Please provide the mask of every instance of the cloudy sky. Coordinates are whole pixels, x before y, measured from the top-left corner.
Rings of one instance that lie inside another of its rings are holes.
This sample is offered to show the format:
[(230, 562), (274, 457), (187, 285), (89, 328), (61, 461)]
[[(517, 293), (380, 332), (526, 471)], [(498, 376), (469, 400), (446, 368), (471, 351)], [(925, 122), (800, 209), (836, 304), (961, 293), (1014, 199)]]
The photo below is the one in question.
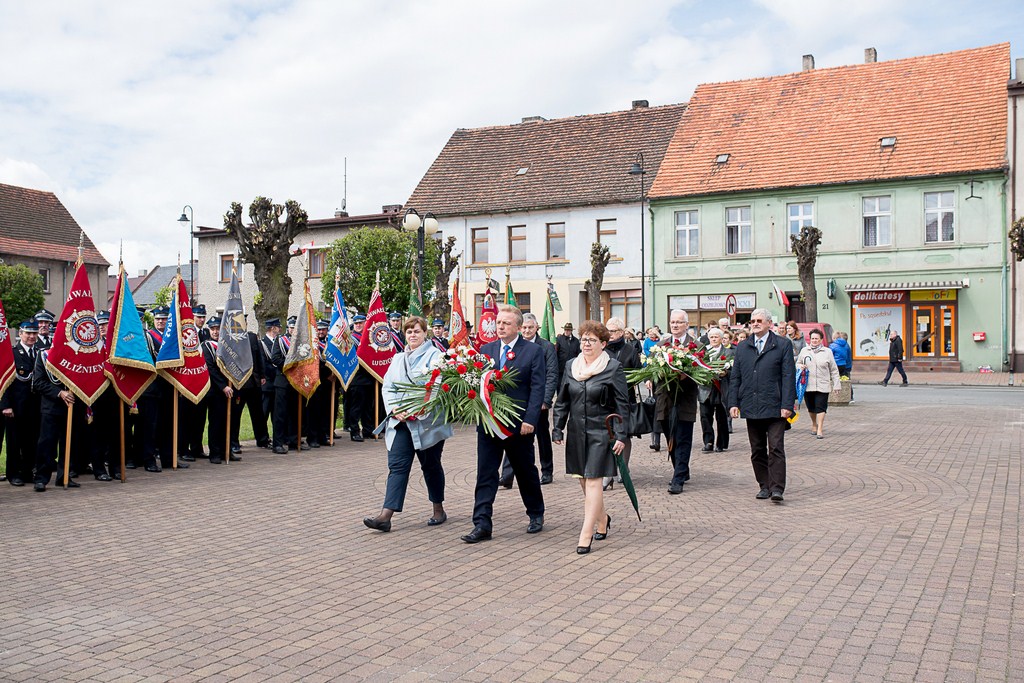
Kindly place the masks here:
[(313, 218), (329, 218), (342, 203), (344, 158), (348, 160), (348, 211), (353, 214), (378, 212), (383, 204), (403, 203), (455, 128), (514, 123), (526, 116), (558, 117), (626, 109), (635, 98), (655, 105), (687, 101), (696, 84), (799, 71), (802, 53), (814, 54), (818, 68), (863, 62), (863, 48), (877, 47), (880, 61), (1011, 41), (1013, 57), (1024, 57), (1024, 13), (1018, 0), (962, 2), (947, 0), (718, 0), (551, 1), (375, 0), (177, 0), (173, 3), (43, 0), (0, 0), (0, 182), (54, 191), (113, 264), (122, 240), (128, 272), (188, 258), (188, 235), (176, 221), (186, 203), (194, 207), (196, 225), (219, 226), (231, 201), (247, 204), (257, 195), (298, 200)]

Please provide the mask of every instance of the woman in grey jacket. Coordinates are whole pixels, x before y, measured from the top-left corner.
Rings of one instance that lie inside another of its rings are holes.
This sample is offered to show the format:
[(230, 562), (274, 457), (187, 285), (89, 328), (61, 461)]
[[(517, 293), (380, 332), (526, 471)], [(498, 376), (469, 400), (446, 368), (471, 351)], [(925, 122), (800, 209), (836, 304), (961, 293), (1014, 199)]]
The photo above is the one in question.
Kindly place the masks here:
[(422, 317), (414, 316), (407, 320), (403, 328), (407, 344), (406, 349), (394, 355), (383, 382), (382, 391), (385, 408), (388, 412), (386, 438), (389, 471), (383, 508), (377, 517), (366, 517), (363, 521), (367, 527), (384, 532), (390, 531), (392, 514), (402, 510), (414, 456), (419, 458), (429, 498), (433, 505), (433, 515), (427, 522), (427, 526), (438, 526), (448, 519), (443, 507), (445, 479), (441, 456), (445, 440), (453, 435), (452, 426), (427, 414), (414, 415), (400, 412), (394, 407), (402, 393), (396, 385), (412, 383), (424, 385), (428, 379), (434, 362), (443, 354), (432, 344), (426, 343), (427, 323)]
[[(624, 372), (619, 362), (603, 352), (611, 336), (603, 323), (587, 320), (580, 327), (581, 354), (566, 364), (554, 409), (552, 441), (560, 445), (565, 437), (562, 430), (567, 429), (566, 458), (567, 473), (580, 480), (585, 498), (585, 516), (577, 547), (577, 554), (589, 554), (593, 539), (602, 540), (607, 537), (611, 519), (604, 507), (602, 477), (615, 475), (614, 453), (621, 454), (628, 438), (626, 421), (628, 417), (627, 386)], [(615, 442), (610, 439), (605, 423), (606, 417), (615, 412), (625, 419), (615, 422)]]

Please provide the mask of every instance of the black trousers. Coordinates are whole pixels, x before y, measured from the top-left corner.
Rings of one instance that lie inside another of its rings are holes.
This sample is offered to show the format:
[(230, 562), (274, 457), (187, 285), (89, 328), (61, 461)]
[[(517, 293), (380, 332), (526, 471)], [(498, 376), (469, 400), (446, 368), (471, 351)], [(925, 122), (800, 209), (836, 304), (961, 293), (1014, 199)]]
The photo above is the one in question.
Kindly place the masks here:
[[(727, 449), (729, 444), (728, 415), (726, 409), (722, 404), (700, 403), (700, 418), (704, 445), (712, 445), (722, 449)], [(717, 426), (717, 440), (715, 432)]]
[(263, 386), (261, 390), (261, 399), (263, 411), (263, 419), (262, 423), (265, 432), (270, 433), (267, 429), (267, 423), (269, 419), (272, 425), (272, 418), (275, 401), (275, 389), (273, 385), (273, 380), (268, 380)]
[(689, 464), (692, 446), (694, 422), (681, 420), (677, 420), (673, 431), (668, 420), (662, 420), (662, 431), (666, 434), (672, 434), (673, 439), (672, 458), (674, 469), (672, 483), (681, 485), (690, 479), (690, 471)]
[(493, 505), (499, 485), (499, 469), (503, 455), (507, 455), (518, 483), (519, 491), (528, 515), (532, 519), (543, 516), (545, 508), (534, 457), (534, 436), (517, 434), (503, 440), (478, 431), (477, 449), (478, 453), (474, 512), (473, 519), (474, 525), (488, 531), (492, 530), (492, 519)]
[(239, 446), (240, 421), (243, 407), (248, 410), (257, 445), (261, 447), (269, 443), (269, 437), (262, 405), (262, 392), (260, 387), (252, 387), (244, 386), (241, 390), (235, 392), (239, 399), (232, 404), (231, 427), (231, 446)]
[[(63, 480), (64, 461), (67, 453), (66, 435), (67, 425), (66, 405), (61, 401), (59, 405), (52, 405), (41, 412), (40, 434), (37, 446), (34, 481), (48, 483), (56, 467), (58, 483)], [(92, 425), (87, 425), (86, 406), (81, 401), (76, 399), (72, 414), (71, 455), (73, 463), (79, 460), (91, 464), (97, 473), (103, 472), (102, 449), (96, 446), (97, 435)]]
[(748, 436), (751, 447), (751, 460), (754, 474), (760, 488), (772, 491), (785, 491), (786, 469), (784, 438), (787, 422), (784, 418), (750, 419), (746, 419)]
[(18, 405), (11, 406), (15, 415), (9, 418), (0, 416), (0, 441), (2, 441), (6, 432), (6, 475), (8, 479), (19, 478), (25, 481), (30, 480), (33, 466), (35, 462), (39, 435), (40, 419), (38, 400), (34, 401), (26, 401)]
[(157, 464), (158, 436), (158, 413), (160, 409), (160, 400), (154, 391), (152, 394), (144, 394), (137, 401), (138, 414), (133, 419), (133, 460), (136, 465), (149, 466)]
[(304, 425), (308, 440), (310, 444), (317, 443), (328, 444), (327, 422), (331, 399), (330, 393), (335, 385), (328, 380), (323, 380), (309, 400), (307, 406), (307, 413), (309, 425)]
[(370, 384), (350, 385), (345, 394), (345, 422), (346, 430), (352, 433), (362, 432), (363, 437), (370, 437), (377, 425), (374, 421), (374, 393), (379, 385), (374, 382)]
[(884, 383), (888, 383), (894, 369), (900, 374), (904, 383), (908, 382), (907, 376), (904, 370), (902, 361), (889, 361), (888, 368), (885, 377), (883, 380)]
[[(297, 432), (298, 426), (298, 415), (300, 395), (290, 385), (286, 387), (276, 387), (275, 394), (275, 403), (273, 417), (273, 446), (279, 446), (298, 447), (299, 436)], [(306, 431), (306, 416), (304, 415), (303, 431)]]
[[(216, 390), (212, 385), (203, 400), (206, 405), (206, 410), (208, 418), (208, 441), (209, 455), (211, 459), (219, 458), (224, 459), (228, 457), (225, 450), (227, 435), (227, 398), (222, 391)], [(236, 412), (233, 404), (231, 412)]]
[(174, 387), (165, 383), (159, 395), (156, 428), (156, 446), (159, 454), (162, 467), (168, 468), (173, 465), (173, 445), (174, 427), (173, 414), (175, 395)]
[[(190, 399), (183, 395), (179, 395), (178, 455), (190, 455), (194, 457), (203, 457), (204, 453), (203, 440), (207, 418), (207, 406), (205, 398), (198, 404), (194, 404)], [(210, 391), (215, 391), (212, 386)]]
[[(553, 453), (551, 439), (551, 432), (549, 424), (549, 416), (550, 410), (541, 410), (539, 420), (535, 430), (538, 456), (542, 476), (553, 477)], [(514, 479), (514, 472), (507, 455), (502, 459), (501, 479)]]

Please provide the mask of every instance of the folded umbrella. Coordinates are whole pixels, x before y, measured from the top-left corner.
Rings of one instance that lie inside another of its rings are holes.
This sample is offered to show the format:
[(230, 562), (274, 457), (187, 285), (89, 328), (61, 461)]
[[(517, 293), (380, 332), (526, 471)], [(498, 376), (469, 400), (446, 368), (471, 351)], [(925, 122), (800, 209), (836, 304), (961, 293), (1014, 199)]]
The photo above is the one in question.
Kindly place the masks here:
[[(613, 450), (613, 453), (623, 485), (629, 497), (636, 512), (639, 521), (642, 521), (639, 511), (639, 507), (635, 487), (630, 474), (628, 466), (621, 454), (615, 454)], [(623, 419), (621, 415), (613, 413), (606, 417), (605, 422), (611, 441), (612, 447), (616, 439), (612, 425), (614, 420), (622, 421)]]

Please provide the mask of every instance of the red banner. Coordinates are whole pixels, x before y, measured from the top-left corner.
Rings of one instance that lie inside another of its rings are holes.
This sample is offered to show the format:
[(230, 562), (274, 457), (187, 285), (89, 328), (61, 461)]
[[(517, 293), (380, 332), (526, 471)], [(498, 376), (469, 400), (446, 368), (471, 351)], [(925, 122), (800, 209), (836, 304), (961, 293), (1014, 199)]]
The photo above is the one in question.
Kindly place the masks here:
[(361, 337), (357, 353), (360, 365), (372, 375), (377, 381), (382, 383), (396, 349), (382, 301), (379, 290), (375, 289), (371, 297), (365, 327)]
[(449, 334), (450, 332), (449, 345), (450, 348), (457, 348), (464, 345), (469, 346), (469, 337), (468, 330), (465, 323), (465, 317), (459, 295), (459, 280), (456, 279), (452, 295), (452, 309), (450, 319)]
[(15, 363), (13, 352), (13, 342), (11, 334), (3, 307), (2, 301), (0, 301), (0, 397), (2, 397), (8, 387), (13, 380), (16, 372)]
[(66, 302), (55, 328), (52, 347), (46, 357), (46, 367), (53, 376), (58, 378), (87, 405), (91, 405), (106, 388), (108, 381), (104, 373), (105, 361), (102, 340), (95, 314), (93, 295), (85, 266), (80, 264), (77, 268)]
[(493, 295), (488, 287), (484, 295), (482, 311), (477, 330), (477, 348), (481, 348), (485, 344), (497, 340), (496, 319), (498, 309)]
[(177, 280), (177, 292), (172, 298), (170, 317), (157, 362), (158, 373), (165, 378), (179, 391), (197, 405), (202, 399), (210, 387), (209, 372), (200, 345), (199, 332), (195, 325), (192, 311), (184, 281), (178, 275)]

